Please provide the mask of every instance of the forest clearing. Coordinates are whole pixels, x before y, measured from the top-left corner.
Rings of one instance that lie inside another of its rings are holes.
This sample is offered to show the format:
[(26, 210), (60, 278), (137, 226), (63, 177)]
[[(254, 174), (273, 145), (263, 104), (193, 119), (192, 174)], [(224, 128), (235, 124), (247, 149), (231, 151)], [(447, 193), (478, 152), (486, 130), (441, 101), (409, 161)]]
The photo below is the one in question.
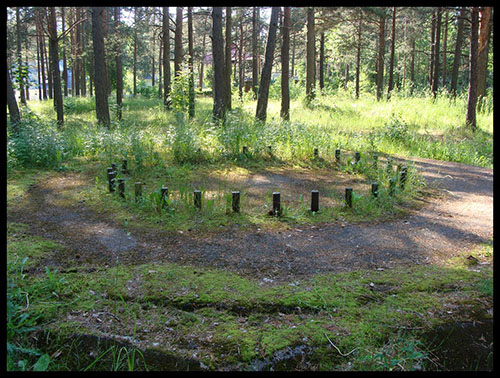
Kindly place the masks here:
[(7, 370), (117, 371), (198, 370), (233, 371), (478, 371), (493, 370), (493, 106), (492, 7), (8, 7), (7, 12), (7, 100), (6, 186)]

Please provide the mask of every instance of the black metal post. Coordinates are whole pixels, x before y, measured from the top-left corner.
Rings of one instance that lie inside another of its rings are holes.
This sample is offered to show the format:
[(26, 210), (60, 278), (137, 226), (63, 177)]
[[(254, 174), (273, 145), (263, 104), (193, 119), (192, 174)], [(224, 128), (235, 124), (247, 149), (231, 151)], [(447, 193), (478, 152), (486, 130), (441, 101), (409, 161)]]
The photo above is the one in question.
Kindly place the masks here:
[(351, 188), (346, 188), (345, 191), (345, 199), (347, 206), (352, 208), (352, 193), (353, 189)]
[(197, 209), (201, 209), (201, 191), (199, 190), (194, 190), (194, 205)]
[(280, 196), (280, 192), (273, 192), (273, 215), (277, 216), (281, 215)]
[(238, 191), (233, 191), (232, 194), (232, 208), (233, 212), (238, 213), (240, 212), (240, 192)]
[(317, 190), (312, 190), (311, 195), (311, 211), (314, 212), (318, 212), (319, 210), (319, 191)]

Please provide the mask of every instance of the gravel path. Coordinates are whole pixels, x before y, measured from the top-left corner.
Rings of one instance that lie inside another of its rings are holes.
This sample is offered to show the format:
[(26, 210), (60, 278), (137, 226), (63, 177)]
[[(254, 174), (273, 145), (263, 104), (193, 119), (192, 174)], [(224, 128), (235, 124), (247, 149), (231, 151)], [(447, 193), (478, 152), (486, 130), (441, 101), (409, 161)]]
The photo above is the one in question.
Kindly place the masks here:
[(388, 222), (349, 224), (328, 224), (301, 226), (284, 231), (274, 231), (254, 229), (239, 230), (234, 227), (225, 231), (200, 235), (194, 232), (170, 232), (158, 233), (129, 229), (130, 234), (111, 219), (103, 219), (82, 204), (75, 204), (70, 207), (61, 205), (58, 201), (57, 188), (82, 185), (74, 174), (59, 176), (57, 184), (49, 188), (40, 183), (32, 186), (23, 200), (30, 204), (22, 210), (16, 206), (9, 209), (8, 220), (31, 224), (33, 233), (59, 241), (68, 246), (70, 255), (61, 254), (53, 263), (64, 266), (82, 263), (125, 264), (139, 264), (147, 262), (174, 262), (227, 269), (258, 278), (266, 277), (277, 281), (309, 276), (318, 273), (348, 271), (362, 268), (387, 269), (398, 265), (437, 263), (479, 243), (491, 241), (493, 234), (493, 171), (489, 169), (454, 163), (414, 158), (415, 164), (430, 186), (442, 189), (443, 195), (431, 199), (420, 209), (403, 218)]

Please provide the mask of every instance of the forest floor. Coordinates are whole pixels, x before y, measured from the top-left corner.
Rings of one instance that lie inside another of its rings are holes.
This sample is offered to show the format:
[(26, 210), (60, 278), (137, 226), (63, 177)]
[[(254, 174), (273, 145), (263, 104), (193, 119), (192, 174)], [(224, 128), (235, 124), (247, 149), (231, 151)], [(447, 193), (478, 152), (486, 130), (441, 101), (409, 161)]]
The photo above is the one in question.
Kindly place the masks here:
[[(66, 247), (62, 251), (44, 256), (34, 268), (42, 272), (48, 266), (63, 272), (80, 267), (94, 267), (135, 266), (146, 264), (176, 263), (202, 269), (213, 268), (231, 271), (269, 287), (312, 277), (317, 274), (351, 272), (363, 269), (386, 271), (403, 266), (428, 265), (443, 265), (448, 260), (480, 245), (490, 243), (493, 237), (493, 173), (491, 169), (476, 167), (455, 163), (415, 158), (415, 165), (436, 194), (423, 199), (423, 205), (404, 216), (386, 221), (349, 223), (341, 220), (313, 225), (290, 226), (285, 229), (271, 230), (252, 226), (241, 228), (236, 224), (218, 231), (163, 231), (131, 226), (125, 227), (108, 215), (87, 207), (84, 202), (71, 203), (72, 194), (94, 184), (88, 178), (76, 172), (64, 172), (51, 175), (34, 183), (23, 196), (12, 201), (8, 209), (8, 221), (28, 225), (30, 235), (43, 237)], [(252, 179), (254, 183), (260, 180), (275, 185), (304, 186), (304, 179), (285, 174), (264, 174)], [(141, 284), (138, 280), (129, 280), (125, 292), (130, 297), (142, 297)]]

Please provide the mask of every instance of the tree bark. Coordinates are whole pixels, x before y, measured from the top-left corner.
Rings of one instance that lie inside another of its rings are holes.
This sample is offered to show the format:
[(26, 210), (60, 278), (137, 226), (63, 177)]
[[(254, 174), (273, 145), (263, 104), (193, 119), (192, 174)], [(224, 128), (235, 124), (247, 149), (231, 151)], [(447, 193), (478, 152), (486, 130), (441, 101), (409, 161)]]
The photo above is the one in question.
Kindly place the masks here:
[(115, 59), (116, 71), (116, 90), (117, 112), (118, 120), (122, 120), (122, 110), (123, 88), (123, 80), (122, 59), (121, 44), (119, 43), (120, 31), (120, 7), (114, 7), (114, 16), (115, 20), (114, 25), (114, 31), (116, 39)]
[(276, 41), (276, 36), (278, 20), (279, 7), (272, 7), (268, 38), (266, 48), (264, 65), (262, 71), (256, 110), (256, 118), (263, 122), (265, 122), (267, 115), (267, 108), (269, 91), (272, 69), (273, 60)]
[(232, 22), (231, 13), (231, 7), (226, 7), (226, 13), (225, 46), (225, 62), (224, 69), (225, 99), (225, 103), (226, 110), (231, 110), (231, 94), (232, 96), (231, 73), (232, 68), (231, 61), (232, 40), (231, 37)]
[(450, 92), (454, 98), (456, 96), (458, 77), (458, 73), (461, 57), (462, 44), (463, 40), (464, 24), (464, 19), (465, 7), (461, 7), (460, 14), (459, 12), (457, 23), (457, 37), (455, 47), (454, 58), (450, 88)]
[[(138, 7), (134, 7), (134, 37), (133, 58), (133, 97), (136, 97), (137, 93), (137, 47), (138, 43), (137, 39), (138, 39), (137, 33), (138, 25)], [(97, 79), (96, 77), (96, 81), (97, 83)]]
[(321, 32), (320, 39), (320, 51), (319, 70), (319, 83), (320, 89), (324, 89), (324, 32)]
[(213, 117), (215, 121), (222, 120), (225, 118), (225, 112), (226, 112), (224, 76), (224, 46), (222, 34), (222, 7), (213, 7), (212, 16), (213, 21), (212, 44), (213, 72), (214, 72), (213, 83)]
[(443, 53), (442, 74), (442, 84), (443, 88), (446, 88), (446, 80), (447, 62), (446, 58), (447, 48), (448, 25), (448, 15), (449, 11), (447, 10), (446, 9), (444, 16), (444, 25), (443, 46)]
[(175, 30), (174, 53), (174, 76), (178, 76), (181, 70), (182, 56), (182, 27), (183, 7), (176, 7), (176, 25)]
[(171, 101), (170, 97), (171, 87), (170, 56), (170, 34), (169, 30), (170, 26), (169, 15), (169, 7), (163, 7), (162, 34), (163, 32), (163, 61), (164, 99), (164, 105), (166, 110), (169, 110), (171, 107)]
[(22, 57), (21, 42), (21, 35), (20, 30), (21, 26), (20, 15), (20, 7), (16, 7), (16, 22), (17, 44), (17, 70), (19, 73), (19, 78), (18, 83), (20, 95), (20, 100), (21, 104), (26, 105), (27, 103), (25, 95), (24, 83), (24, 79), (21, 73), (23, 69)]
[(17, 124), (20, 120), (20, 114), (15, 95), (11, 79), (9, 73), (8, 67), (6, 67), (7, 75), (7, 105), (9, 110), (10, 120), (14, 133), (17, 134), (19, 130)]
[(484, 97), (486, 93), (486, 85), (487, 73), (489, 44), (492, 26), (492, 19), (491, 15), (492, 11), (492, 7), (480, 7), (480, 13), (481, 17), (479, 33), (477, 73), (477, 90), (478, 100), (481, 102), (482, 97)]
[(315, 57), (315, 36), (314, 13), (314, 7), (307, 7), (307, 32), (306, 55), (306, 96), (309, 101), (314, 98), (315, 76), (315, 66), (316, 62)]
[(361, 10), (360, 12), (357, 32), (357, 44), (356, 65), (355, 90), (355, 98), (358, 99), (359, 97), (359, 90), (360, 76), (361, 54), (361, 47), (362, 25), (362, 20), (363, 22)]
[[(66, 45), (65, 41), (66, 39), (65, 37), (62, 41), (62, 48), (63, 68), (62, 79), (64, 83), (64, 87), (63, 94), (64, 92), (64, 97), (68, 97), (68, 72), (66, 53)], [(61, 11), (62, 31), (66, 30), (65, 27), (65, 7), (61, 7)]]
[(434, 8), (431, 18), (431, 38), (430, 51), (429, 72), (429, 76), (428, 81), (431, 88), (432, 88), (434, 72), (434, 66), (435, 68), (434, 59), (435, 46), (436, 24), (436, 11)]
[(244, 37), (243, 22), (243, 16), (240, 20), (239, 28), (240, 30), (240, 36), (238, 54), (238, 61), (239, 71), (238, 75), (239, 91), (239, 96), (240, 100), (242, 99), (243, 95), (243, 91), (244, 79), (243, 75), (244, 71), (243, 52)]
[[(282, 68), (281, 71), (281, 98), (282, 96), (281, 104), (281, 108), (280, 115), (283, 120), (288, 121), (289, 119), (290, 99), (289, 82), (290, 78), (289, 69), (289, 61), (290, 39), (290, 7), (284, 7), (283, 18), (282, 38), (281, 61)], [(322, 37), (324, 40), (324, 33), (322, 33)]]
[(98, 123), (107, 127), (109, 127), (110, 123), (108, 100), (106, 84), (105, 58), (103, 29), (103, 17), (104, 7), (92, 7), (92, 24), (93, 46), (94, 51), (95, 83), (96, 114)]
[(385, 16), (380, 16), (379, 21), (378, 47), (377, 68), (376, 84), (377, 90), (376, 88), (377, 102), (382, 98), (383, 88), (383, 81), (384, 61), (385, 39)]
[(204, 70), (204, 63), (206, 44), (206, 33), (203, 34), (202, 43), (202, 58), (200, 62), (199, 79), (199, 88), (201, 89), (203, 88)]
[(438, 88), (439, 80), (439, 72), (440, 64), (439, 66), (440, 44), (440, 34), (441, 28), (442, 10), (440, 7), (437, 9), (436, 26), (435, 47), (434, 54), (434, 68), (433, 72), (432, 91), (434, 98), (436, 97)]
[(258, 91), (257, 87), (258, 77), (258, 68), (257, 64), (258, 56), (258, 21), (257, 12), (258, 8), (253, 6), (252, 19), (252, 87), (254, 94), (254, 99), (258, 98), (257, 97)]
[(391, 93), (394, 87), (394, 71), (395, 49), (395, 35), (396, 31), (395, 27), (396, 19), (396, 7), (393, 7), (392, 21), (391, 44), (389, 70), (388, 89), (387, 98), (390, 99)]
[(195, 114), (195, 103), (194, 80), (193, 51), (193, 24), (192, 7), (188, 7), (188, 51), (189, 57), (188, 62), (190, 74), (189, 83), (189, 97), (188, 114), (190, 118), (193, 118)]
[(38, 8), (37, 11), (37, 25), (36, 25), (38, 37), (40, 54), (41, 77), (42, 91), (44, 100), (47, 100), (47, 87), (46, 83), (45, 64), (43, 45), (43, 41), (42, 20), (42, 8)]
[(63, 100), (61, 86), (61, 78), (59, 68), (58, 45), (56, 14), (55, 7), (49, 7), (48, 25), (49, 43), (49, 49), (52, 66), (53, 89), (54, 105), (57, 115), (57, 123), (58, 129), (62, 129), (64, 125), (64, 117)]
[[(37, 47), (37, 65), (38, 85), (38, 89), (39, 99), (41, 102), (42, 98), (42, 89), (41, 76), (40, 57), (40, 52), (39, 39), (40, 38), (36, 37)], [(38, 32), (38, 28), (37, 26), (37, 30)]]
[(474, 132), (477, 128), (476, 121), (477, 90), (477, 60), (478, 38), (479, 21), (478, 20), (478, 7), (472, 7), (471, 12), (470, 51), (470, 61), (469, 78), (468, 101), (466, 119), (466, 123)]

